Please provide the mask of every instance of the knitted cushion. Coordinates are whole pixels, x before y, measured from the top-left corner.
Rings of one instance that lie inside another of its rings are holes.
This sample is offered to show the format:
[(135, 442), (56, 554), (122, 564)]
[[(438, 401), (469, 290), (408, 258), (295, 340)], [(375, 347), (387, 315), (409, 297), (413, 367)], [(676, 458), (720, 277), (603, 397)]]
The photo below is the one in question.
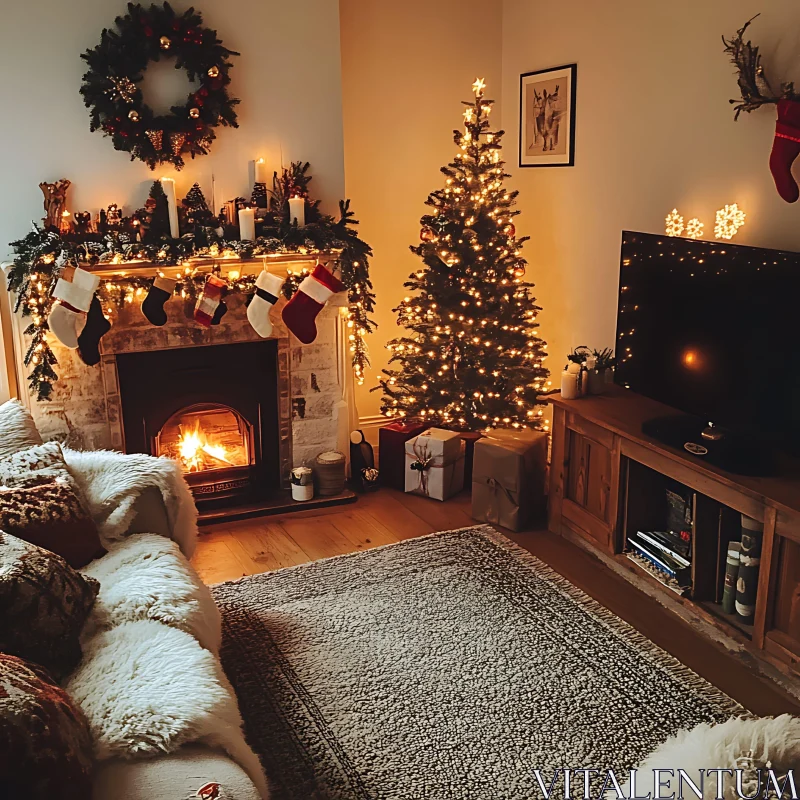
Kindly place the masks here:
[(42, 439), (28, 410), (17, 400), (11, 400), (0, 405), (0, 456), (8, 455), (25, 448), (42, 443)]
[(0, 654), (0, 775), (2, 779), (0, 796), (30, 800), (85, 800), (92, 795), (92, 765), (90, 732), (85, 718), (64, 690), (54, 683), (43, 668), (10, 655)]
[(59, 556), (6, 533), (0, 532), (0, 617), (4, 622), (0, 627), (0, 651), (27, 659), (42, 665), (58, 678), (65, 676), (75, 668), (81, 657), (79, 635), (93, 605), (100, 587), (99, 581), (75, 571)]
[(0, 487), (26, 487), (44, 483), (51, 483), (59, 479), (63, 480), (75, 486), (73, 479), (67, 468), (60, 445), (56, 442), (47, 442), (25, 448), (4, 456), (0, 457)]
[(0, 489), (0, 531), (4, 531), (60, 555), (73, 567), (81, 567), (105, 553), (100, 541), (96, 526), (86, 510), (72, 485), (61, 478), (54, 482), (22, 488)]

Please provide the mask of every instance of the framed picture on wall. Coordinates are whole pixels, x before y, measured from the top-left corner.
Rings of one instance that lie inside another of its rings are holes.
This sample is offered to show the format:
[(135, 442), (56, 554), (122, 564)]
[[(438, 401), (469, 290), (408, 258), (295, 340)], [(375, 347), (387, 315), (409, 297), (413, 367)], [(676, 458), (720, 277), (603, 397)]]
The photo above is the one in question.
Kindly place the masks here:
[(519, 167), (532, 167), (573, 166), (575, 142), (575, 93), (577, 65), (572, 64), (554, 68), (525, 73), (520, 76), (520, 112)]

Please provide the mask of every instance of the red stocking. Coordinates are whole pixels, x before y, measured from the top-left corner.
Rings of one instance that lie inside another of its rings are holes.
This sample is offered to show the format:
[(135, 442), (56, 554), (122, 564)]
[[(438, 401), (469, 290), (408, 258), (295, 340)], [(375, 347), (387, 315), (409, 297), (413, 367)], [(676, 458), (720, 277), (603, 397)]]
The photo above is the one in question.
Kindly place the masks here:
[(788, 99), (780, 99), (777, 105), (777, 118), (775, 136), (769, 162), (770, 168), (779, 194), (787, 202), (792, 203), (798, 200), (800, 193), (798, 186), (791, 173), (792, 164), (800, 152), (800, 101)]
[(318, 264), (311, 275), (305, 278), (300, 284), (297, 291), (283, 309), (282, 318), (291, 332), (304, 344), (311, 344), (315, 339), (317, 334), (315, 319), (330, 297), (335, 293), (341, 291), (345, 288), (341, 281), (333, 275), (322, 265)]

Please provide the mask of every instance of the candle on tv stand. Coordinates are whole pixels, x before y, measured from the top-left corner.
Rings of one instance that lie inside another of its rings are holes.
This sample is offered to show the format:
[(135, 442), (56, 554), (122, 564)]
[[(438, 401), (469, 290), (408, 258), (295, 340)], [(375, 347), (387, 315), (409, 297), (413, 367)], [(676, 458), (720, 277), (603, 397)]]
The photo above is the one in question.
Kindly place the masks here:
[(255, 163), (254, 178), (254, 182), (265, 184), (268, 182), (268, 172), (266, 163), (264, 157), (256, 159)]
[(305, 226), (305, 198), (301, 197), (292, 197), (289, 199), (290, 219), (290, 223), (296, 222), (299, 228)]
[(180, 235), (179, 231), (178, 216), (176, 200), (175, 183), (174, 179), (167, 177), (161, 177), (160, 182), (167, 199), (168, 209), (169, 215), (170, 233), (173, 238), (178, 238)]
[(256, 237), (255, 234), (255, 209), (251, 208), (244, 208), (238, 211), (240, 234), (241, 241), (254, 241)]

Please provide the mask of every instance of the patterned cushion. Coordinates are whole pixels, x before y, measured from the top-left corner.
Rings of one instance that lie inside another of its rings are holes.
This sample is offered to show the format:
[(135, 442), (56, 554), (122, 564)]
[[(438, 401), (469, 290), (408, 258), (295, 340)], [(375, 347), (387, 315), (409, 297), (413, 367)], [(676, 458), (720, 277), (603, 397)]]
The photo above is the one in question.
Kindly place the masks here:
[(0, 456), (8, 455), (25, 448), (42, 443), (42, 439), (28, 410), (18, 400), (10, 400), (0, 406)]
[(0, 627), (0, 651), (30, 660), (42, 665), (58, 678), (65, 676), (75, 668), (81, 657), (80, 632), (91, 610), (100, 587), (99, 581), (75, 571), (59, 556), (6, 533), (0, 532), (0, 618), (5, 622)]
[(0, 531), (4, 531), (60, 555), (73, 567), (81, 567), (105, 553), (100, 541), (97, 528), (71, 485), (60, 479), (55, 482), (23, 488), (9, 489), (0, 489)]
[(90, 732), (85, 718), (66, 692), (54, 683), (43, 668), (9, 655), (0, 654), (0, 775), (3, 779), (0, 796), (30, 800), (85, 800), (92, 795), (92, 765)]
[(72, 477), (67, 468), (60, 445), (56, 442), (49, 442), (26, 448), (0, 458), (0, 488), (5, 487), (14, 488), (32, 486), (44, 483), (51, 483), (59, 479), (75, 485)]

